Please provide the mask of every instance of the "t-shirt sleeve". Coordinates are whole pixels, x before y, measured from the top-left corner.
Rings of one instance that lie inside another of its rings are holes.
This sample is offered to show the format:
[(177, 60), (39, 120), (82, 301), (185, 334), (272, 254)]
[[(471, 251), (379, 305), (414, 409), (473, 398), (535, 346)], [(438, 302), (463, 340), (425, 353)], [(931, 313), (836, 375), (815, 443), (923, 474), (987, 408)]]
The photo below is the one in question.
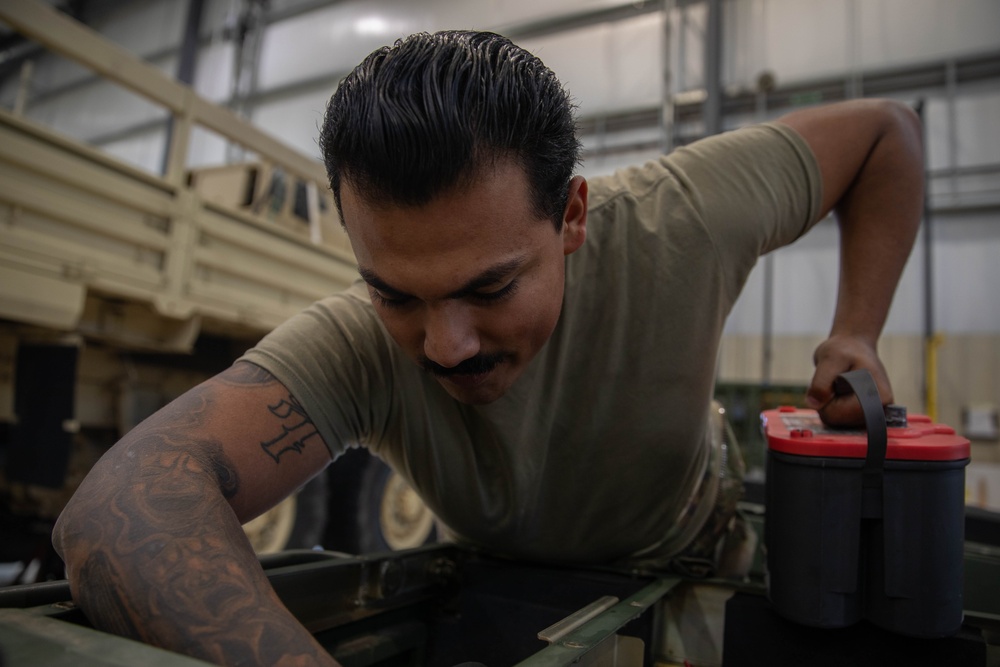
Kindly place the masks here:
[(385, 333), (366, 300), (356, 287), (317, 302), (277, 327), (241, 358), (262, 367), (281, 381), (302, 406), (335, 458), (347, 448), (378, 440), (391, 407), (392, 360)]
[(779, 123), (766, 123), (720, 134), (676, 150), (661, 160), (686, 191), (717, 251), (731, 297), (735, 297), (759, 257), (768, 252), (793, 242), (819, 220), (821, 211), (822, 184), (818, 163), (804, 139), (791, 128)]

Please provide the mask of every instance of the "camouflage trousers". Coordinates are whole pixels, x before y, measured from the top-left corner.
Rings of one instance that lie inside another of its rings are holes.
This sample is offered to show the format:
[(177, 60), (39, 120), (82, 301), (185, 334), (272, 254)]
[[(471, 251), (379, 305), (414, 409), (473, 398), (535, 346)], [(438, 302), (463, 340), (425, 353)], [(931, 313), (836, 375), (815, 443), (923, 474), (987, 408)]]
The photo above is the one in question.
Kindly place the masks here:
[[(695, 578), (706, 578), (720, 575), (719, 565), (723, 550), (730, 539), (741, 539), (747, 530), (752, 530), (737, 516), (737, 504), (744, 494), (745, 463), (739, 446), (720, 406), (715, 404), (722, 422), (713, 437), (711, 456), (697, 491), (693, 494), (681, 516), (680, 521), (692, 520), (702, 503), (711, 502), (713, 506), (701, 529), (687, 546), (670, 561), (670, 569), (680, 575)], [(716, 492), (714, 499), (708, 496), (714, 488)], [(712, 476), (718, 476), (718, 484), (713, 483)]]

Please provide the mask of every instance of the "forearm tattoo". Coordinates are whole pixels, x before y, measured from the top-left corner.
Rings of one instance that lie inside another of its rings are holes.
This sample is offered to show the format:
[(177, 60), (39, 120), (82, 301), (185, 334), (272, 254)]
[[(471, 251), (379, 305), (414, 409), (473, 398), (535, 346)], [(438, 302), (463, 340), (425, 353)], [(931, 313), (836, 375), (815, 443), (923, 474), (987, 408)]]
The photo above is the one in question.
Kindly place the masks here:
[(331, 660), (310, 640), (304, 629), (279, 605), (227, 500), (239, 492), (241, 481), (219, 442), (209, 438), (213, 395), (228, 381), (275, 382), (268, 374), (257, 374), (247, 365), (246, 379), (231, 371), (222, 383), (201, 385), (147, 421), (106, 455), (95, 467), (60, 520), (61, 544), (70, 546), (69, 571), (79, 603), (95, 627), (221, 664), (313, 665)]

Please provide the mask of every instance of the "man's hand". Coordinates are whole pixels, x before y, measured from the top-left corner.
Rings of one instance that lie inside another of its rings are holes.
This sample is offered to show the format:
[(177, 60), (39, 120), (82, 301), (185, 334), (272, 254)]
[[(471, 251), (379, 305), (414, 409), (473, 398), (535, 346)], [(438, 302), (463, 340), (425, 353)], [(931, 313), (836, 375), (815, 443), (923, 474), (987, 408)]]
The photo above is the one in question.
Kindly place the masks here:
[(839, 375), (845, 372), (863, 368), (871, 373), (879, 392), (883, 405), (893, 402), (893, 392), (885, 369), (878, 357), (874, 343), (858, 337), (833, 335), (818, 346), (813, 356), (816, 369), (806, 396), (808, 406), (817, 410), (824, 423), (834, 426), (860, 426), (865, 423), (859, 402), (853, 393), (837, 394), (834, 389), (834, 382)]

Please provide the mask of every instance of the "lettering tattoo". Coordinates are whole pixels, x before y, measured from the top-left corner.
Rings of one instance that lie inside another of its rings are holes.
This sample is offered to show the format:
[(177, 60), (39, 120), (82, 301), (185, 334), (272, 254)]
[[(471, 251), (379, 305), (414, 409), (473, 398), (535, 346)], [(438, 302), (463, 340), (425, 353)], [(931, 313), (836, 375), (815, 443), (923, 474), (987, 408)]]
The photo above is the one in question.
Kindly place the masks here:
[(278, 464), (282, 455), (288, 452), (301, 453), (309, 440), (318, 438), (318, 433), (314, 425), (307, 415), (298, 400), (290, 395), (285, 399), (281, 400), (277, 405), (268, 405), (268, 410), (276, 417), (282, 421), (280, 434), (270, 440), (261, 442), (261, 448)]
[[(301, 453), (310, 441), (315, 441), (320, 438), (317, 430), (300, 403), (293, 395), (289, 394), (274, 405), (268, 405), (268, 411), (280, 421), (280, 431), (273, 437), (260, 443), (261, 448), (277, 465), (284, 454), (291, 452)], [(259, 387), (277, 385), (277, 381), (270, 373), (260, 367), (248, 362), (235, 363), (220, 379), (229, 385)]]

